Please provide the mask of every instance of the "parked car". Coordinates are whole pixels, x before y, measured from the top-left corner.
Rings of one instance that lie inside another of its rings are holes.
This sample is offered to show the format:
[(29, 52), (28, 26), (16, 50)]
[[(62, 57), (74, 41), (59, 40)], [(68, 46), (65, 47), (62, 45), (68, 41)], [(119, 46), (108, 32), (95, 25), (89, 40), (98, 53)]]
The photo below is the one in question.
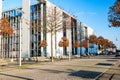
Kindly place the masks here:
[(120, 56), (120, 50), (116, 50), (115, 57), (116, 57)]
[(111, 55), (116, 54), (112, 51), (108, 51), (107, 54), (107, 55)]

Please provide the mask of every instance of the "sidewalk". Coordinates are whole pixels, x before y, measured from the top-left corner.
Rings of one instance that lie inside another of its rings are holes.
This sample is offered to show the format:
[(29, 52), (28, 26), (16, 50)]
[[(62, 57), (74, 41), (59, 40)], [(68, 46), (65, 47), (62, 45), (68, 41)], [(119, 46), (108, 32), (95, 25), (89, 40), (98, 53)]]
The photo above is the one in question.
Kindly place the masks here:
[(108, 70), (99, 76), (96, 80), (120, 80), (120, 61), (116, 62), (116, 64), (112, 65), (112, 67)]

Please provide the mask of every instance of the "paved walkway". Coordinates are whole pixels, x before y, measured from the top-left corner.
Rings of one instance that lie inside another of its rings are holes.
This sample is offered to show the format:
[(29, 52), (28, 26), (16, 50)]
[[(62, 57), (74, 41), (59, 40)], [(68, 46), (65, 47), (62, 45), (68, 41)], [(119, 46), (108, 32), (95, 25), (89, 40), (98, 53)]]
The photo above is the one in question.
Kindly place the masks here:
[(114, 64), (118, 61), (120, 60), (106, 59), (73, 59), (75, 60), (67, 61), (69, 60), (55, 62), (53, 63), (49, 62), (45, 63), (40, 63), (29, 66), (22, 68), (14, 68), (10, 67), (0, 71), (0, 80), (92, 80), (99, 76), (102, 73), (106, 71)]
[(120, 61), (119, 61), (113, 65), (112, 66), (112, 67), (98, 77), (96, 80), (120, 80)]

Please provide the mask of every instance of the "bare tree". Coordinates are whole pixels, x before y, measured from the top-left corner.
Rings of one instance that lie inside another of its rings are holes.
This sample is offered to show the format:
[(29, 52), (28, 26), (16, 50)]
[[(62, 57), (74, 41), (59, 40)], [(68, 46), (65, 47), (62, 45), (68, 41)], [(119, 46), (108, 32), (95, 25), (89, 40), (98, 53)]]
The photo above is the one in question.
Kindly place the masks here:
[[(51, 37), (50, 35), (51, 39), (51, 60), (53, 63), (53, 35), (55, 35), (57, 31), (61, 31), (63, 28), (62, 24), (63, 26), (63, 12), (61, 11), (62, 10), (55, 6), (49, 6), (49, 9), (47, 6), (46, 15), (46, 16), (42, 17), (47, 19), (45, 21), (47, 22), (45, 22), (46, 26), (45, 28), (43, 25), (39, 24), (39, 25), (34, 23), (36, 22), (34, 21), (32, 21), (31, 24), (35, 24), (34, 26), (37, 27), (39, 27), (39, 31), (42, 32), (44, 33), (42, 34), (46, 33), (50, 33)], [(39, 46), (41, 47), (45, 47), (46, 45), (43, 46), (43, 45), (42, 41)], [(43, 40), (45, 40), (44, 38)]]
[(49, 8), (48, 11), (48, 12), (46, 16), (47, 16), (46, 20), (47, 18), (46, 22), (47, 20), (46, 24), (47, 22), (47, 27), (46, 28), (47, 32), (51, 34), (51, 60), (53, 63), (53, 35), (57, 33), (55, 32), (58, 31), (62, 29), (62, 22), (63, 24), (62, 17), (63, 19), (62, 15), (63, 17), (61, 10), (59, 8), (51, 6), (50, 10)]
[[(64, 29), (63, 23), (64, 25), (64, 19), (66, 20), (66, 24), (70, 24), (68, 23), (69, 21), (66, 17), (65, 19), (63, 15), (64, 15), (62, 10), (54, 5), (49, 4), (48, 3), (49, 7), (47, 5), (46, 10), (46, 12), (43, 11), (43, 21), (45, 21), (44, 24), (46, 24), (46, 28), (44, 25), (36, 25), (40, 27), (40, 30), (38, 30), (44, 33), (42, 34), (46, 33), (50, 34), (51, 40), (51, 60), (53, 63), (53, 35), (57, 36), (56, 35), (56, 32), (59, 31), (64, 30), (62, 31), (66, 31)], [(37, 0), (43, 3), (44, 4), (46, 4), (44, 3), (48, 0)], [(45, 16), (44, 14), (45, 12)], [(67, 27), (66, 29), (68, 29)]]

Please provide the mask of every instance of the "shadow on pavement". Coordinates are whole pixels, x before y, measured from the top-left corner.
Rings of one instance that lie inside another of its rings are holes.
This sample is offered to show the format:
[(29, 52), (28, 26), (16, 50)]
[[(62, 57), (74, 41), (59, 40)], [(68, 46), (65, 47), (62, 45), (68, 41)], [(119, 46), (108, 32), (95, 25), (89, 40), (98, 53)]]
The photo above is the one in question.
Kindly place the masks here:
[(106, 60), (112, 62), (117, 62), (119, 60)]
[(108, 63), (98, 63), (95, 65), (107, 66), (112, 66), (112, 64)]
[(71, 76), (75, 76), (84, 78), (93, 79), (102, 73), (102, 72), (89, 71), (84, 70), (80, 70), (80, 71), (70, 73), (69, 75)]
[(103, 72), (98, 72), (85, 70), (76, 71), (72, 69), (61, 70), (49, 69), (42, 69), (30, 68), (26, 68), (29, 69), (40, 70), (45, 71), (49, 73), (49, 72), (52, 73), (58, 74), (63, 73), (68, 73), (69, 76), (73, 76), (85, 78), (90, 79), (94, 79), (95, 78)]
[(1, 73), (0, 74), (1, 75), (12, 77), (20, 79), (31, 80), (32, 80), (34, 79), (22, 77), (13, 75)]

